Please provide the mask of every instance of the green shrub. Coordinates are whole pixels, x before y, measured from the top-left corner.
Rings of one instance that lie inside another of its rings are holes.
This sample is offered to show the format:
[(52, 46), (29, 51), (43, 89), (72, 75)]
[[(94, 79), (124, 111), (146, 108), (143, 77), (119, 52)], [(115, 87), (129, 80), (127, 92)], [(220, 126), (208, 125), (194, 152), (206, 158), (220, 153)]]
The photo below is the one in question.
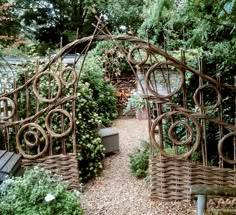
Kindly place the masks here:
[(150, 152), (149, 151), (149, 144), (147, 141), (143, 140), (141, 140), (141, 145), (142, 147), (138, 149), (138, 148), (135, 149), (133, 153), (131, 153), (128, 155), (130, 160), (129, 161), (129, 166), (132, 175), (138, 178), (143, 178), (147, 176), (148, 175), (149, 159)]
[(88, 54), (88, 55), (85, 62), (82, 73), (81, 80), (83, 83), (87, 82), (92, 90), (93, 94), (93, 100), (95, 100), (98, 106), (98, 114), (101, 118), (101, 122), (104, 126), (108, 126), (112, 124), (112, 120), (113, 120), (117, 117), (118, 113), (117, 114), (116, 96), (115, 89), (110, 83), (105, 81), (104, 78), (105, 74), (102, 68), (101, 63), (98, 56), (96, 56), (96, 52), (92, 51)]
[(97, 103), (94, 101), (91, 88), (89, 88), (89, 83), (79, 85), (78, 93), (78, 97), (76, 105), (76, 112), (77, 116), (76, 123), (76, 135), (78, 148), (79, 150), (78, 155), (80, 176), (80, 180), (83, 182), (98, 176), (99, 171), (102, 169), (102, 160), (104, 157), (104, 147), (101, 143), (101, 139), (98, 133), (98, 129), (101, 122), (97, 112)]
[(4, 181), (0, 186), (0, 215), (51, 215), (55, 214), (62, 215), (80, 215), (84, 214), (79, 202), (75, 194), (71, 192), (66, 189), (66, 185), (62, 183), (59, 179), (52, 177), (48, 171), (45, 171), (37, 167), (26, 171), (23, 177), (18, 177)]
[(136, 92), (135, 92), (131, 94), (130, 95), (127, 102), (126, 106), (123, 112), (125, 113), (123, 114), (127, 114), (129, 111), (133, 110), (140, 111), (146, 106), (145, 100), (142, 98), (141, 94), (140, 94)]

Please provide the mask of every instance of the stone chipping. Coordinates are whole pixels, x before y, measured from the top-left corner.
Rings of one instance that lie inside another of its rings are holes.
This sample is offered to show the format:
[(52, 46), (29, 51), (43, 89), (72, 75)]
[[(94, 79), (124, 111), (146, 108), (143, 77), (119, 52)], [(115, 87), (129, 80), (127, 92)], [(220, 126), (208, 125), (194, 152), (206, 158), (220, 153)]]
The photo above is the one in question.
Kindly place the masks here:
[(148, 140), (148, 121), (144, 120), (132, 119), (129, 118), (125, 119), (119, 119), (115, 121), (113, 126), (119, 133), (119, 142), (120, 152), (116, 154), (106, 157), (104, 161), (104, 168), (99, 178), (84, 185), (84, 190), (81, 201), (83, 207), (87, 215), (196, 215), (195, 205), (181, 202), (165, 202), (157, 200), (154, 201), (150, 200), (150, 188), (148, 183), (143, 179), (138, 179), (131, 175), (128, 165), (129, 163), (128, 153), (132, 153), (135, 147), (140, 147), (140, 140)]

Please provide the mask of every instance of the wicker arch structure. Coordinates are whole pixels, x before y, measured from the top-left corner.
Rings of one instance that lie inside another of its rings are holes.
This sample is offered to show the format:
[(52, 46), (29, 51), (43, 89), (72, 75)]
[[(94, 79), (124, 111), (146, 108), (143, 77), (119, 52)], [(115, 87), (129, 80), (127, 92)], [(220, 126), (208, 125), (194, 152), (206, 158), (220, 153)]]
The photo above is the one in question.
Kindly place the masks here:
[[(190, 200), (189, 186), (197, 183), (236, 186), (235, 168), (236, 164), (236, 152), (233, 159), (226, 157), (223, 146), (228, 139), (236, 136), (236, 124), (225, 123), (221, 114), (222, 90), (236, 92), (235, 86), (222, 83), (204, 74), (201, 69), (197, 70), (192, 68), (185, 63), (183, 54), (181, 59), (177, 59), (166, 52), (144, 40), (131, 36), (112, 36), (100, 21), (92, 36), (76, 40), (64, 47), (42, 67), (36, 66), (36, 71), (32, 76), (25, 79), (25, 83), (18, 87), (13, 81), (14, 89), (9, 91), (4, 88), (0, 96), (1, 107), (0, 124), (1, 132), (4, 137), (0, 147), (9, 150), (17, 149), (24, 157), (23, 166), (40, 165), (47, 169), (58, 170), (65, 178), (71, 182), (71, 187), (75, 188), (78, 183), (78, 169), (76, 155), (76, 133), (74, 124), (75, 118), (75, 105), (77, 86), (90, 45), (95, 41), (108, 40), (113, 41), (125, 56), (127, 61), (134, 73), (140, 86), (148, 108), (149, 122), (151, 161), (151, 172), (152, 182), (151, 197), (166, 200)], [(219, 160), (219, 167), (208, 167), (206, 134), (207, 130), (206, 126), (207, 122), (216, 123), (220, 132), (220, 138), (218, 146)], [(66, 68), (61, 64), (64, 55), (81, 44), (85, 46), (80, 63), (80, 67), (77, 72), (76, 65), (80, 59), (75, 59), (74, 66)], [(19, 109), (17, 102), (21, 92), (25, 92), (26, 104), (30, 104), (29, 99), (34, 98), (35, 108), (32, 112), (26, 107), (29, 112), (24, 118), (19, 119)], [(187, 73), (199, 77), (199, 85), (189, 98), (185, 86)], [(211, 89), (216, 95), (215, 105), (209, 106), (204, 103), (204, 89)], [(191, 162), (193, 155), (197, 150), (201, 153), (202, 163), (196, 164)], [(49, 86), (54, 86), (53, 90), (45, 92), (40, 91), (46, 87), (40, 85), (40, 81), (47, 79)], [(196, 112), (187, 107), (189, 99), (197, 106)], [(130, 50), (120, 45), (117, 41), (125, 41), (131, 44)], [(184, 130), (184, 136), (181, 140), (176, 133), (177, 128)], [(173, 96), (182, 95), (182, 101), (178, 103), (173, 102)], [(54, 129), (55, 120), (62, 122), (59, 131)], [(216, 116), (209, 114), (209, 110), (217, 110), (220, 114)], [(233, 169), (224, 168), (224, 162), (234, 165)], [(12, 131), (15, 131), (15, 144), (10, 141)], [(172, 144), (172, 152), (165, 149), (168, 144)], [(162, 126), (169, 120), (169, 128)], [(139, 79), (138, 72), (144, 76), (143, 80)], [(165, 139), (166, 135), (170, 139), (167, 145)], [(234, 137), (234, 151), (236, 146)], [(227, 135), (223, 131), (228, 130)]]

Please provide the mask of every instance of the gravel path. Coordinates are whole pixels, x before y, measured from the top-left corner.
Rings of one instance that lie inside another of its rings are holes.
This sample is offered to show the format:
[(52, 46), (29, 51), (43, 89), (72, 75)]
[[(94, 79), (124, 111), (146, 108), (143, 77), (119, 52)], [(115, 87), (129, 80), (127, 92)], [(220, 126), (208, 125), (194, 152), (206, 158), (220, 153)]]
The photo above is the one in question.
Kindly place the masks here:
[(148, 127), (147, 120), (127, 119), (117, 119), (113, 126), (119, 133), (120, 153), (105, 158), (104, 169), (98, 179), (85, 185), (85, 190), (82, 199), (82, 204), (86, 211), (86, 215), (183, 215), (188, 214), (192, 215), (196, 214), (195, 208), (196, 207), (181, 203), (175, 203), (156, 201), (155, 202), (150, 200), (150, 191), (147, 183), (143, 180), (139, 180), (130, 175), (128, 165), (129, 161), (128, 154), (132, 152), (135, 147), (139, 147), (141, 138), (142, 139), (148, 140)]

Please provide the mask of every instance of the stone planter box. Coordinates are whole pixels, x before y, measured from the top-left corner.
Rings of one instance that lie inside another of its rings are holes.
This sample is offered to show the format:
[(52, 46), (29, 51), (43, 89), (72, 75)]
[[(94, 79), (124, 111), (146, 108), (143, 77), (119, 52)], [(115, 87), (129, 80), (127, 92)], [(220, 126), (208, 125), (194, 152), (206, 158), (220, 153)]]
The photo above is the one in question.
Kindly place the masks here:
[(101, 136), (102, 140), (102, 144), (104, 145), (105, 149), (105, 154), (115, 153), (119, 152), (119, 134), (115, 129), (111, 128), (104, 128), (99, 130), (99, 135)]

